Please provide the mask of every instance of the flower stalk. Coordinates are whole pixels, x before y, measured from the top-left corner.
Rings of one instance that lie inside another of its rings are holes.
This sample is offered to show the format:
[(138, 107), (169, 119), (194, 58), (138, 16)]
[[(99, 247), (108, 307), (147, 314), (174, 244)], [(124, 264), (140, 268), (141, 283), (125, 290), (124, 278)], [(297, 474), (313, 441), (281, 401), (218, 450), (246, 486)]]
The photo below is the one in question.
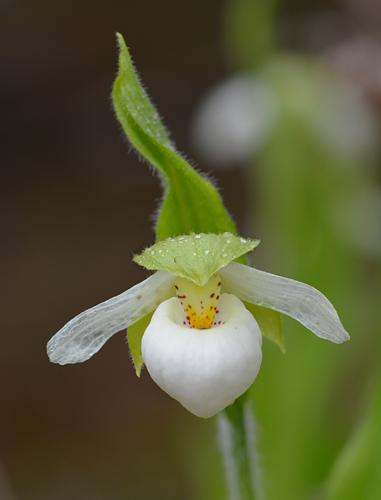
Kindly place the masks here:
[(223, 458), (225, 473), (229, 494), (229, 500), (263, 500), (263, 495), (257, 454), (256, 450), (255, 419), (249, 402), (245, 395), (236, 400), (234, 404), (228, 407), (218, 415), (218, 426), (219, 442)]

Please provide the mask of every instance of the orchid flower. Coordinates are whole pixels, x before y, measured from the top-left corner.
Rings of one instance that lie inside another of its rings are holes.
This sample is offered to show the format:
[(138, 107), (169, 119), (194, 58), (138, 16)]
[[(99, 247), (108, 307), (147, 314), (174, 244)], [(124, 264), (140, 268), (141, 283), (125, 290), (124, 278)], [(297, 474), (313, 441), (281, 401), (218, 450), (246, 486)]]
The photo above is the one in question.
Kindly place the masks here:
[[(259, 371), (262, 358), (262, 334), (266, 335), (266, 316), (262, 315), (263, 309), (286, 314), (297, 320), (319, 337), (338, 343), (349, 339), (334, 308), (325, 296), (309, 285), (254, 269), (234, 261), (255, 248), (260, 241), (241, 238), (226, 232), (222, 234), (196, 234), (184, 235), (158, 242), (133, 260), (156, 273), (123, 293), (80, 314), (65, 325), (49, 342), (47, 348), (50, 361), (62, 364), (84, 362), (98, 351), (110, 337), (121, 330), (144, 323), (141, 334), (129, 343), (138, 376), (143, 362), (154, 381), (167, 393), (195, 415), (205, 418), (211, 417), (231, 404), (251, 386)], [(282, 348), (282, 341), (279, 337), (277, 342)]]
[(138, 376), (144, 363), (152, 378), (161, 388), (195, 415), (205, 418), (211, 417), (231, 404), (252, 385), (259, 371), (262, 358), (262, 334), (284, 349), (279, 313), (287, 314), (300, 322), (318, 336), (338, 343), (349, 339), (332, 305), (320, 292), (305, 284), (259, 271), (246, 265), (245, 255), (256, 247), (260, 241), (237, 237), (235, 226), (213, 184), (196, 172), (176, 150), (155, 109), (141, 86), (122, 36), (117, 34), (120, 51), (118, 76), (114, 83), (113, 102), (117, 117), (132, 144), (159, 172), (165, 192), (155, 228), (158, 242), (134, 258), (137, 263), (154, 272), (152, 276), (123, 293), (80, 314), (65, 325), (49, 342), (47, 348), (50, 361), (62, 364), (84, 362), (98, 351), (113, 334), (125, 329), (134, 365)]

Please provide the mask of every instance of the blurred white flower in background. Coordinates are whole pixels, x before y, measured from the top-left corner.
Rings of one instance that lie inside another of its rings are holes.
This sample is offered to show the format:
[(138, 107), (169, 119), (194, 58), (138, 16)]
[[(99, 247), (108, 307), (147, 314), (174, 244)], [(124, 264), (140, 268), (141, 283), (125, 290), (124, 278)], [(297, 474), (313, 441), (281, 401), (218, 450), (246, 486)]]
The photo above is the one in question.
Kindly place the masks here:
[[(336, 199), (327, 205), (327, 217), (337, 235), (359, 251), (374, 255), (381, 253), (381, 224), (380, 191), (371, 179), (378, 146), (379, 126), (377, 116), (363, 89), (322, 61), (316, 61), (288, 56), (284, 56), (270, 61), (257, 76), (243, 75), (233, 76), (218, 83), (202, 98), (199, 106), (196, 110), (190, 133), (197, 157), (216, 168), (236, 167), (245, 164), (252, 165), (254, 158), (259, 157), (263, 146), (278, 147), (273, 137), (279, 123), (301, 123), (309, 132), (311, 139), (325, 150), (330, 166), (344, 176), (336, 178), (337, 186)], [(307, 164), (305, 168), (313, 168)]]
[(303, 112), (308, 123), (323, 142), (347, 155), (362, 155), (374, 150), (377, 140), (377, 121), (376, 116), (360, 89), (342, 78), (336, 77), (324, 70), (316, 73), (319, 79), (313, 83), (316, 87), (307, 88), (310, 76), (305, 74), (305, 67), (294, 59), (282, 59), (269, 65), (271, 71), (282, 71), (287, 81), (291, 78), (295, 94), (286, 96), (287, 102), (283, 102), (285, 96), (276, 92), (277, 87), (266, 81), (266, 77), (253, 77), (246, 75), (236, 75), (219, 82), (202, 98), (193, 118), (190, 134), (195, 149), (201, 159), (219, 168), (232, 166), (249, 161), (269, 137), (284, 105), (290, 110), (294, 105), (296, 113)]
[(269, 90), (260, 80), (249, 76), (233, 76), (222, 81), (205, 95), (196, 111), (191, 128), (191, 137), (195, 150), (202, 159), (218, 167), (230, 167), (246, 161), (262, 144), (270, 130), (274, 115), (274, 99)]

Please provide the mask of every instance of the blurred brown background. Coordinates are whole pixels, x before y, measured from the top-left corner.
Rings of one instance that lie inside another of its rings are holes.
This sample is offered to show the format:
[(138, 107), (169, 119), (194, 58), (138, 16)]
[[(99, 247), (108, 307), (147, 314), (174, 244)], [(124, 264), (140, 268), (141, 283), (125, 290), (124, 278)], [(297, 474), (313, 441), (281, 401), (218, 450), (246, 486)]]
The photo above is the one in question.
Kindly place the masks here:
[[(143, 80), (180, 149), (200, 163), (188, 140), (188, 128), (193, 110), (201, 95), (216, 81), (233, 71), (222, 38), (225, 2), (216, 0), (163, 1), (73, 0), (1, 0), (0, 5), (1, 188), (2, 274), (0, 377), (0, 499), (5, 500), (58, 500), (181, 499), (220, 498), (222, 490), (218, 453), (214, 440), (214, 422), (198, 420), (158, 389), (144, 372), (139, 381), (133, 370), (123, 334), (115, 335), (95, 357), (84, 364), (62, 367), (50, 364), (45, 351), (46, 342), (64, 323), (83, 310), (121, 292), (143, 279), (147, 274), (130, 261), (133, 254), (154, 241), (151, 216), (161, 195), (157, 179), (129, 150), (112, 111), (110, 93), (117, 66), (115, 31), (123, 33)], [(279, 10), (279, 38), (286, 49), (334, 52), (336, 45), (363, 31), (370, 41), (381, 25), (380, 3), (368, 1), (310, 1), (282, 1)], [(240, 170), (233, 169), (216, 172), (224, 199), (240, 228), (245, 218), (246, 202), (242, 198), (244, 180)], [(363, 85), (378, 113), (381, 93), (380, 75), (372, 62), (360, 57), (362, 66), (354, 63), (343, 68)], [(211, 171), (210, 165), (201, 164), (202, 170)]]
[(0, 429), (0, 499), (5, 500), (123, 499), (195, 499), (203, 481), (202, 469), (210, 473), (207, 456), (215, 456), (213, 434), (214, 424), (196, 419), (158, 389), (145, 372), (139, 381), (133, 370), (123, 333), (116, 335), (98, 355), (84, 365), (62, 367), (49, 364), (44, 345), (63, 324), (80, 311), (121, 292), (144, 278), (146, 273), (131, 262), (132, 252), (138, 252), (155, 239), (150, 218), (161, 195), (158, 182), (129, 149), (116, 122), (109, 97), (117, 66), (115, 30), (124, 35), (147, 88), (181, 149), (188, 152), (187, 131), (190, 114), (199, 94), (225, 71), (220, 43), (220, 17), (223, 4), (218, 1), (123, 1), (87, 0), (43, 1), (1, 1), (0, 6), (1, 41), (0, 88), (1, 95), (2, 243), (1, 359), (0, 366), (1, 400)]

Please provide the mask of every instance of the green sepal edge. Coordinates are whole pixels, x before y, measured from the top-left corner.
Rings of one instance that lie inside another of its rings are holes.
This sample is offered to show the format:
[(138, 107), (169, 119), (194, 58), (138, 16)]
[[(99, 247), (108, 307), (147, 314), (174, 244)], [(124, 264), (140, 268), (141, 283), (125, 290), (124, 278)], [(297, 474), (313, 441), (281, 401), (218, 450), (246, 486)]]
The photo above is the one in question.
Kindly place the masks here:
[(285, 353), (285, 348), (283, 335), (281, 325), (281, 314), (277, 311), (264, 307), (249, 303), (250, 302), (243, 301), (245, 306), (254, 317), (258, 324), (260, 329), (263, 336), (268, 339), (275, 343), (280, 349), (282, 353)]
[(146, 329), (151, 321), (154, 311), (152, 311), (142, 318), (135, 323), (129, 326), (127, 333), (127, 338), (130, 350), (131, 356), (137, 376), (140, 377), (141, 370), (144, 364), (144, 361), (142, 356), (141, 347), (142, 338)]
[(245, 239), (226, 232), (222, 234), (198, 234), (182, 235), (159, 242), (145, 249), (142, 254), (134, 256), (135, 262), (150, 270), (157, 270), (166, 271), (174, 275), (189, 279), (199, 286), (205, 285), (212, 275), (222, 268), (255, 248), (259, 244), (259, 240)]
[(129, 140), (139, 153), (159, 171), (165, 189), (164, 200), (159, 213), (156, 229), (156, 236), (158, 241), (171, 237), (192, 233), (221, 233), (227, 231), (237, 235), (235, 226), (214, 186), (200, 175), (177, 153), (156, 111), (140, 83), (124, 40), (121, 34), (117, 33), (117, 38), (120, 50), (119, 57), (119, 71), (113, 87), (113, 103), (116, 114)]

